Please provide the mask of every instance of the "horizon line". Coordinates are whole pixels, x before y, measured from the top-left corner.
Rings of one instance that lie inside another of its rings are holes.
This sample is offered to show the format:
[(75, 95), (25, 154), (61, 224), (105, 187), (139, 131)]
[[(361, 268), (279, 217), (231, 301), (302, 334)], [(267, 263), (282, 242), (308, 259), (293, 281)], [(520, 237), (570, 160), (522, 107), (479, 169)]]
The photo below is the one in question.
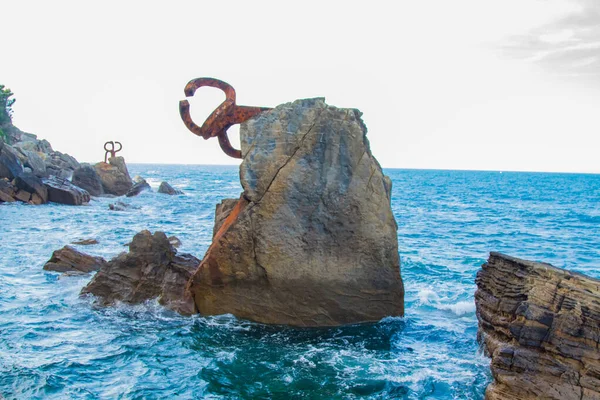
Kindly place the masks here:
[[(492, 169), (473, 169), (451, 168), (427, 168), (405, 167), (386, 167), (382, 166), (382, 169), (386, 170), (404, 170), (427, 171), (437, 171), (460, 172), (486, 172), (509, 173), (532, 173), (563, 174), (592, 175), (600, 175), (600, 170), (596, 172), (592, 171), (550, 171), (532, 170)], [(172, 163), (150, 162), (130, 162), (127, 164), (152, 165), (171, 165), (194, 166), (207, 166), (230, 167), (239, 167), (239, 164), (211, 164), (189, 163)], [(87, 163), (91, 165), (96, 163)]]

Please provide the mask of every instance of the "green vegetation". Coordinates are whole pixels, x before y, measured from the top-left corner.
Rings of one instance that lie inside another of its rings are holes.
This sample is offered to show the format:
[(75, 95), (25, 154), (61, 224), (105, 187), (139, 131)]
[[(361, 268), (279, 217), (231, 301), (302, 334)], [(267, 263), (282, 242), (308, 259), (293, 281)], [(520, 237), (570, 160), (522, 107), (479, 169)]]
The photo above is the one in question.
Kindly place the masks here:
[(12, 112), (13, 114), (12, 106), (16, 100), (10, 98), (13, 94), (10, 89), (6, 88), (5, 85), (0, 84), (0, 126), (1, 126), (12, 121)]
[(5, 87), (5, 85), (0, 84), (0, 139), (6, 141), (7, 138), (5, 133), (1, 127), (12, 122), (12, 112), (13, 114), (12, 106), (16, 100), (14, 98), (12, 99), (13, 94), (11, 90)]

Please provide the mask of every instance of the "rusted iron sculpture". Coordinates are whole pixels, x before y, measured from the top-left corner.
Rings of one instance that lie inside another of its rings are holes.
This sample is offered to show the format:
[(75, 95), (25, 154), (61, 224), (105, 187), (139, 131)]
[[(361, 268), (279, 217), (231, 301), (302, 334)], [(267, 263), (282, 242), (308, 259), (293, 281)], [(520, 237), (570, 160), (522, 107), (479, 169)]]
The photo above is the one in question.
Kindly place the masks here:
[(192, 97), (197, 89), (201, 87), (206, 86), (217, 88), (223, 91), (226, 96), (226, 100), (215, 109), (206, 120), (201, 127), (196, 125), (193, 121), (189, 112), (190, 104), (186, 99), (179, 102), (180, 115), (187, 128), (193, 133), (206, 139), (217, 136), (222, 150), (231, 157), (236, 158), (242, 158), (241, 151), (233, 148), (227, 136), (227, 131), (232, 125), (244, 122), (260, 113), (271, 109), (272, 108), (260, 107), (238, 106), (236, 103), (236, 94), (234, 88), (226, 82), (212, 78), (205, 77), (191, 80), (185, 87), (184, 92), (187, 97)]
[[(114, 141), (109, 141), (104, 144), (105, 156), (105, 164), (107, 161), (108, 156), (109, 152), (112, 158), (116, 156), (116, 153), (122, 150), (122, 145), (121, 143), (117, 141), (113, 142)], [(119, 145), (119, 149), (115, 149), (115, 144)], [(110, 143), (111, 147), (112, 148), (107, 148), (107, 147)]]

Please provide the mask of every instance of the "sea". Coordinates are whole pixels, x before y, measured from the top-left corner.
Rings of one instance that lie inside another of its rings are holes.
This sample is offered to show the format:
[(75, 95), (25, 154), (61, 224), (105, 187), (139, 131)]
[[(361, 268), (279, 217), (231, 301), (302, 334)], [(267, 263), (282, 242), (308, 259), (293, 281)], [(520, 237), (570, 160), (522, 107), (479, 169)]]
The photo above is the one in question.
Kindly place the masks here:
[[(129, 173), (146, 178), (154, 190), (133, 198), (95, 198), (87, 206), (0, 204), (0, 398), (13, 399), (482, 399), (490, 380), (489, 361), (477, 342), (477, 322), (474, 300), (476, 274), (491, 250), (546, 263), (600, 278), (600, 175), (539, 173), (385, 169), (393, 181), (392, 208), (398, 224), (398, 240), (406, 303), (405, 317), (387, 317), (376, 323), (321, 329), (300, 329), (283, 326), (270, 326), (239, 319), (231, 315), (182, 317), (152, 301), (138, 305), (96, 306), (91, 298), (78, 295), (91, 276), (64, 276), (41, 269), (54, 251), (78, 239), (96, 238), (100, 244), (74, 248), (109, 259), (126, 250), (126, 245), (140, 229), (161, 230), (182, 240), (179, 250), (202, 258), (211, 241), (215, 205), (223, 198), (237, 198), (241, 191), (237, 166), (166, 165), (131, 164)], [(155, 191), (163, 179), (185, 193), (179, 196), (162, 195)], [(108, 205), (118, 199), (133, 206), (127, 211), (110, 211)]]

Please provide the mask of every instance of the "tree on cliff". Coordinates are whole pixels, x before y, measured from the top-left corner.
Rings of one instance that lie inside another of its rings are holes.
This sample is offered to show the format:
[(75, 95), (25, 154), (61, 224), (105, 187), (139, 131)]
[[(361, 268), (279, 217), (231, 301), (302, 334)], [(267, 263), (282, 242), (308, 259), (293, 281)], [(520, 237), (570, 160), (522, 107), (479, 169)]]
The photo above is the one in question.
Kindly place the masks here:
[(12, 112), (13, 114), (12, 106), (16, 99), (10, 99), (13, 95), (12, 91), (4, 85), (0, 84), (0, 125), (3, 125), (7, 123), (12, 121)]
[(11, 98), (13, 94), (10, 89), (6, 88), (5, 85), (0, 84), (0, 138), (5, 139), (5, 134), (1, 128), (4, 125), (12, 122), (12, 112), (13, 114), (12, 106), (16, 100)]

